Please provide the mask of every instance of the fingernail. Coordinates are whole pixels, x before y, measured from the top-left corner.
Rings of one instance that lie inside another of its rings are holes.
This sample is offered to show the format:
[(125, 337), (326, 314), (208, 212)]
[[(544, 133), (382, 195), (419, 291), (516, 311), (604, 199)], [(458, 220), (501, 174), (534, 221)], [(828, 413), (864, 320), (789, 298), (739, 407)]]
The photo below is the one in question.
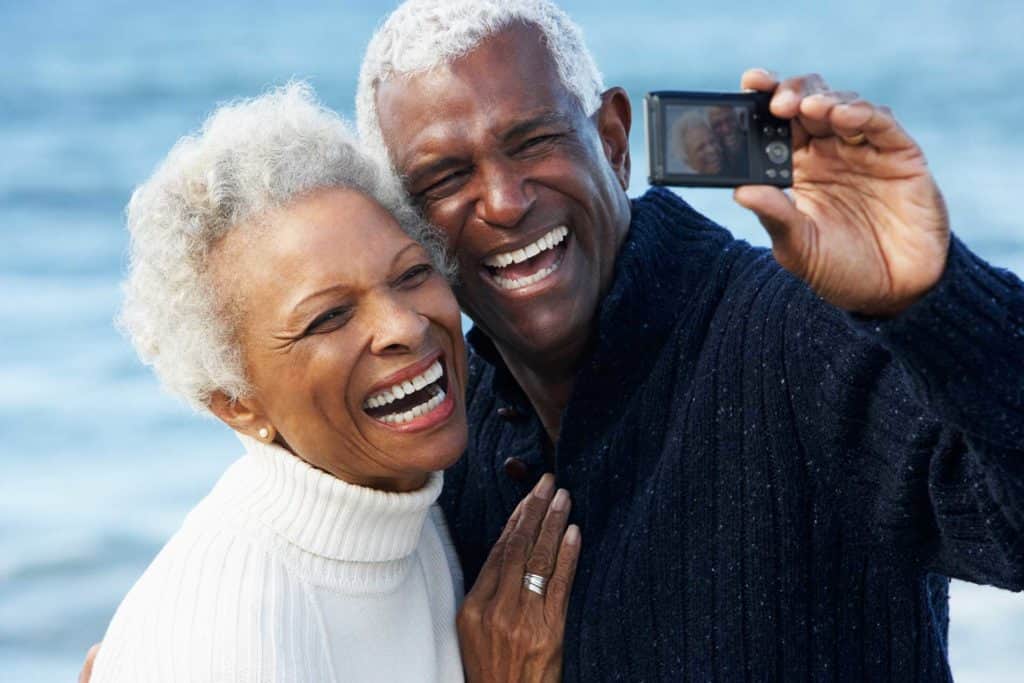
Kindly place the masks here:
[(754, 69), (754, 70), (769, 78), (773, 80), (777, 80), (777, 74), (773, 71), (764, 68), (758, 67)]
[(568, 528), (565, 534), (564, 538), (566, 545), (577, 545), (580, 541), (580, 531), (578, 526), (572, 523)]
[(534, 495), (539, 498), (545, 500), (550, 499), (554, 491), (554, 476), (549, 473), (543, 475), (534, 490)]
[(569, 493), (564, 489), (559, 489), (556, 494), (551, 504), (551, 509), (558, 512), (564, 511), (569, 506)]

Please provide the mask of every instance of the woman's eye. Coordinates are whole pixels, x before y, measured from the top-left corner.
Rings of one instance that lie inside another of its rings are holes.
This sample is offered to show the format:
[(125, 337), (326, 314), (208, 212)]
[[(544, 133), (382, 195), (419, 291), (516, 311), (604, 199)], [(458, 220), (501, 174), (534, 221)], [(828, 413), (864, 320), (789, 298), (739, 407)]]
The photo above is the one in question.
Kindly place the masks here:
[(332, 331), (341, 327), (348, 321), (351, 312), (349, 308), (336, 308), (328, 311), (317, 317), (308, 327), (305, 333), (308, 335)]
[(417, 286), (425, 281), (433, 272), (433, 267), (428, 264), (419, 264), (409, 269), (402, 274), (399, 279), (399, 284), (403, 286)]

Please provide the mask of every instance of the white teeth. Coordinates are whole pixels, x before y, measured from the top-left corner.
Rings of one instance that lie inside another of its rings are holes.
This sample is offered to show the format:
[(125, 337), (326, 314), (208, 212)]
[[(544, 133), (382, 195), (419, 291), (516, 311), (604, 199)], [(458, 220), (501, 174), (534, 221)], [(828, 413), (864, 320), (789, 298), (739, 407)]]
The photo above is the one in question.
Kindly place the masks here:
[(437, 360), (425, 371), (420, 375), (410, 380), (404, 381), (400, 384), (393, 385), (390, 389), (385, 390), (368, 398), (364, 403), (364, 408), (373, 408), (382, 407), (417, 391), (439, 380), (444, 375), (440, 360)]
[(403, 424), (411, 421), (416, 418), (427, 414), (431, 412), (445, 400), (446, 395), (444, 391), (439, 391), (439, 393), (423, 403), (409, 410), (402, 413), (385, 415), (376, 419), (388, 424)]
[(528, 276), (514, 280), (505, 278), (494, 274), (493, 279), (502, 289), (511, 290), (525, 287), (541, 280), (545, 278), (560, 267), (561, 261), (558, 261), (550, 266)]
[(487, 267), (503, 268), (513, 263), (520, 263), (529, 259), (544, 251), (548, 250), (561, 243), (569, 233), (566, 226), (558, 226), (534, 242), (520, 249), (488, 257), (483, 262)]

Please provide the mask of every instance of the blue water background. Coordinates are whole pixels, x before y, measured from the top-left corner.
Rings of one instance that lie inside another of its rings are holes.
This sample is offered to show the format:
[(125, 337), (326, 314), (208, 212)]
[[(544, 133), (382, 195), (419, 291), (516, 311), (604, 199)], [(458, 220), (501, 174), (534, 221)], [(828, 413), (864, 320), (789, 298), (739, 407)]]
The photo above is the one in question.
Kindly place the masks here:
[[(358, 63), (369, 35), (391, 3), (337, 1), (312, 4), (261, 2), (77, 2), (20, 3), (0, 1), (0, 349), (0, 681), (73, 681), (86, 647), (101, 637), (117, 603), (190, 508), (240, 450), (227, 429), (188, 410), (164, 394), (112, 327), (126, 244), (121, 212), (133, 186), (144, 179), (178, 136), (196, 127), (217, 101), (253, 94), (296, 75), (311, 79), (328, 104), (350, 114)], [(954, 229), (977, 253), (1024, 274), (1024, 224), (1018, 207), (1024, 186), (1023, 3), (867, 0), (826, 9), (821, 2), (756, 3), (609, 2), (589, 0), (563, 3), (582, 25), (609, 83), (625, 85), (633, 96), (638, 123), (642, 93), (657, 88), (734, 89), (743, 68), (762, 64), (787, 74), (819, 70), (833, 83), (891, 107), (922, 144), (948, 201)], [(955, 583), (952, 600), (951, 656), (959, 681), (1019, 681), (1024, 662), (1024, 597)], [(732, 203), (729, 191), (683, 191), (687, 199), (746, 239), (767, 244), (758, 223)], [(633, 131), (634, 193), (646, 187), (642, 125)]]

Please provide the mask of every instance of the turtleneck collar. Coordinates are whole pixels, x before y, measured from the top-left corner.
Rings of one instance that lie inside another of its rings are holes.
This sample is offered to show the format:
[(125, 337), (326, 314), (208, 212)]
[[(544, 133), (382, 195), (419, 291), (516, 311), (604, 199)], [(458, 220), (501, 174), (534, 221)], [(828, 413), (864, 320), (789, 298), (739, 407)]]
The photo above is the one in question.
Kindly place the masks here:
[(239, 434), (247, 454), (232, 466), (217, 485), (216, 497), (248, 522), (257, 520), (283, 540), (302, 551), (324, 559), (355, 563), (379, 563), (400, 560), (412, 554), (418, 545), (429, 510), (441, 492), (444, 476), (439, 472), (432, 473), (423, 489), (407, 493), (387, 492), (350, 484), (311, 466), (282, 447)]

